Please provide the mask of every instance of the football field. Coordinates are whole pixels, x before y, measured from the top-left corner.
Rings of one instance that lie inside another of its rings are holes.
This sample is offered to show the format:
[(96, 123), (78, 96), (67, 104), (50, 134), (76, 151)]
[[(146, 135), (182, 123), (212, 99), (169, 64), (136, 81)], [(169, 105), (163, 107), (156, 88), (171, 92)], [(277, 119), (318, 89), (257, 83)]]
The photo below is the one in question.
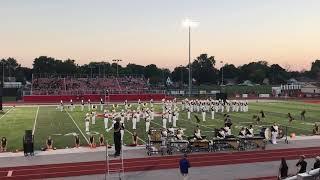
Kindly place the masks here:
[[(55, 106), (23, 106), (19, 107), (4, 107), (4, 114), (0, 114), (0, 137), (5, 136), (8, 140), (8, 151), (22, 150), (22, 138), (26, 129), (33, 130), (35, 143), (35, 149), (38, 150), (45, 146), (45, 142), (48, 136), (52, 136), (54, 147), (59, 148), (74, 147), (74, 134), (79, 134), (82, 147), (88, 145), (89, 134), (93, 134), (96, 138), (96, 143), (101, 132), (109, 142), (113, 144), (112, 131), (108, 132), (105, 131), (102, 117), (97, 117), (95, 125), (90, 125), (90, 133), (86, 133), (84, 121), (87, 110), (87, 106), (84, 112), (81, 111), (80, 106), (76, 106), (75, 110), (71, 111), (67, 108), (62, 112)], [(253, 124), (255, 133), (259, 133), (262, 127), (269, 126), (275, 122), (282, 126), (288, 126), (288, 134), (293, 132), (299, 135), (308, 135), (312, 134), (313, 123), (320, 122), (320, 104), (315, 104), (292, 101), (274, 101), (272, 102), (249, 102), (249, 112), (230, 112), (233, 124), (232, 129), (233, 134), (237, 135), (241, 127)], [(192, 113), (192, 120), (187, 120), (187, 112), (180, 111), (179, 119), (176, 126), (187, 129), (184, 131), (186, 136), (191, 136), (196, 125), (199, 125), (203, 135), (205, 135), (209, 138), (213, 137), (213, 132), (215, 128), (223, 127), (224, 123), (223, 118), (223, 113), (216, 113), (214, 120), (211, 120), (211, 114), (207, 112), (207, 121), (203, 122), (197, 123), (193, 115), (197, 115), (202, 119), (201, 113)], [(162, 122), (160, 115), (162, 108), (159, 103), (154, 105), (156, 115), (154, 120), (150, 123), (152, 128), (161, 128)], [(137, 133), (141, 144), (145, 143), (146, 139), (145, 126), (144, 120), (141, 120), (137, 125)], [(125, 127), (124, 144), (132, 144), (132, 123), (130, 121), (125, 123)], [(265, 113), (266, 118), (261, 120), (259, 124), (252, 120), (252, 115), (258, 115), (262, 109)], [(300, 113), (304, 108), (306, 111), (306, 118), (304, 121), (300, 120)], [(289, 112), (295, 119), (293, 122), (289, 123), (287, 115)], [(124, 105), (119, 105), (116, 111), (120, 112)], [(99, 107), (98, 105), (98, 114), (102, 114)], [(136, 108), (136, 104), (132, 104), (132, 109)], [(111, 110), (113, 106), (109, 105), (107, 109)], [(112, 124), (109, 121), (109, 126)]]

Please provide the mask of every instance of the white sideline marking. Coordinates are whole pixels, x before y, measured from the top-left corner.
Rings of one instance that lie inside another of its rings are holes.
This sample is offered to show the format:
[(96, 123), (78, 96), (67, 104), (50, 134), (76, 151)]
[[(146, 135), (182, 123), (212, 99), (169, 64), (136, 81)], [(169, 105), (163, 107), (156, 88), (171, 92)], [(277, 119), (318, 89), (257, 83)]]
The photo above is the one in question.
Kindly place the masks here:
[(36, 126), (37, 120), (39, 109), (40, 106), (38, 106), (35, 118), (34, 123), (33, 130), (32, 131), (32, 135), (34, 135)]
[(11, 177), (13, 173), (13, 171), (12, 170), (8, 171), (7, 176), (7, 177)]
[[(137, 138), (145, 144), (147, 143), (139, 137)], [(125, 129), (129, 134), (133, 135), (134, 134), (129, 131), (130, 130)]]
[(0, 117), (0, 119), (1, 119), (15, 107), (13, 107), (11, 108)]
[(82, 131), (77, 124), (73, 118), (67, 110), (65, 110), (71, 119), (78, 129), (89, 145), (89, 141)]

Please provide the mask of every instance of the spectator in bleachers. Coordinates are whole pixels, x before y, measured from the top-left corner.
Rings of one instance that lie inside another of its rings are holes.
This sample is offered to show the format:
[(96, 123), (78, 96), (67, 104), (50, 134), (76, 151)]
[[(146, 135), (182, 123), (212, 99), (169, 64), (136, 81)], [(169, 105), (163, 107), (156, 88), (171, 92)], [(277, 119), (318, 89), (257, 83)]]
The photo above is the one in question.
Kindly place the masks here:
[(316, 169), (320, 168), (320, 158), (318, 155), (315, 159), (315, 161), (313, 169)]
[(299, 166), (299, 169), (298, 174), (303, 173), (307, 172), (306, 171), (307, 166), (307, 162), (305, 161), (305, 157), (303, 154), (300, 158), (300, 159), (296, 165), (298, 168)]

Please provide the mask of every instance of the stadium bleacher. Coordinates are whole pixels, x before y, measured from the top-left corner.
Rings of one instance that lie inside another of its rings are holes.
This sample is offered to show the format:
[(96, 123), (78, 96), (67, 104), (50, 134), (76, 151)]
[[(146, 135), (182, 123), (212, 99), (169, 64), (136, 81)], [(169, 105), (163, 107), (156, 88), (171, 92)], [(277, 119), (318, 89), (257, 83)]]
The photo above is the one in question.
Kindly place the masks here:
[(30, 95), (72, 95), (95, 94), (99, 94), (106, 91), (111, 92), (127, 92), (125, 93), (134, 92), (149, 90), (147, 81), (144, 77), (128, 76), (119, 77), (111, 76), (107, 77), (84, 78), (68, 77), (44, 77), (34, 78), (32, 81), (32, 90)]

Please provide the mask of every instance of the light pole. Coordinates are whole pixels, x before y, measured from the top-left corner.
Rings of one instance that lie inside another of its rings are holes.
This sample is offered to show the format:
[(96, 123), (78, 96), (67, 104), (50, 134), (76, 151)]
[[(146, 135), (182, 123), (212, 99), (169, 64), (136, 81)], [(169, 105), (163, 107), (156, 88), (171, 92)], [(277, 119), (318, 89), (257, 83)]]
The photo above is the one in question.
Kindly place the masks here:
[(118, 69), (118, 63), (122, 61), (121, 59), (113, 59), (115, 60), (111, 60), (116, 63), (116, 67), (117, 67), (116, 69), (117, 73), (117, 77), (119, 77)]
[(191, 96), (192, 86), (192, 82), (191, 78), (192, 80), (191, 71), (192, 71), (191, 66), (191, 27), (196, 27), (198, 24), (198, 22), (193, 21), (189, 19), (185, 19), (183, 22), (183, 26), (188, 28), (188, 46), (189, 44), (188, 48), (189, 52), (188, 51), (189, 57), (189, 64), (188, 62), (189, 72), (188, 70), (189, 76), (188, 78), (189, 82), (188, 80), (189, 86), (189, 94), (188, 92), (189, 97)]
[(225, 84), (224, 83), (224, 74), (223, 70), (224, 66), (223, 61), (220, 61), (221, 65), (221, 85)]

